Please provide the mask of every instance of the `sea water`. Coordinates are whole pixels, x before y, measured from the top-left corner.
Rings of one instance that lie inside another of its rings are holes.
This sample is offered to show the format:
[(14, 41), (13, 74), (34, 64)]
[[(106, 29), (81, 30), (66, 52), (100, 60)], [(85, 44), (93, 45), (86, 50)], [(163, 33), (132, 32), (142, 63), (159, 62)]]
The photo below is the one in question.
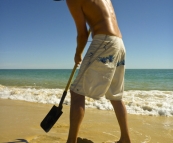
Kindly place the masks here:
[[(168, 116), (173, 116), (173, 69), (126, 69), (125, 78), (125, 88), (123, 100), (126, 106), (128, 113), (132, 114), (145, 115)], [(25, 69), (21, 70), (17, 69), (5, 69), (0, 71), (0, 98), (6, 99), (17, 100), (22, 100), (30, 102), (47, 103), (54, 104), (58, 104), (68, 80), (72, 70), (70, 69), (35, 69)], [(96, 108), (102, 110), (113, 110), (113, 109), (109, 101), (104, 98), (98, 100), (94, 100), (90, 98), (86, 98), (86, 107), (91, 108)], [(64, 104), (70, 105), (70, 96), (69, 91), (66, 98)], [(78, 71), (77, 71), (75, 75), (76, 76)]]

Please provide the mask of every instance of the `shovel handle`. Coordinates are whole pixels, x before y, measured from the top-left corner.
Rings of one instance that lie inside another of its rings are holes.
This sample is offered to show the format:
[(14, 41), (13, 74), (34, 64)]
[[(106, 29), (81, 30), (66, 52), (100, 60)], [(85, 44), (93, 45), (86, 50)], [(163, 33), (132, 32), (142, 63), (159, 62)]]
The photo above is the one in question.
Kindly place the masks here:
[(69, 79), (65, 89), (66, 93), (68, 91), (70, 84), (76, 70), (77, 66), (77, 64), (75, 64), (72, 71)]

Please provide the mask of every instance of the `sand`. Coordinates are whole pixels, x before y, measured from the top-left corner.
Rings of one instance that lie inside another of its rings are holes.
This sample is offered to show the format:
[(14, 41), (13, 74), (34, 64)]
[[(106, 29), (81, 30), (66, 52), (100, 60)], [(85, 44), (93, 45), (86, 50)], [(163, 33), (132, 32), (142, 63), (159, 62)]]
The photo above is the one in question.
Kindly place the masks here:
[[(15, 143), (19, 142), (40, 143), (65, 143), (67, 138), (69, 125), (69, 106), (64, 105), (63, 110), (63, 114), (54, 126), (50, 131), (51, 132), (46, 133), (40, 128), (40, 123), (53, 105), (48, 104), (30, 103), (31, 102), (9, 100), (7, 99), (0, 99), (0, 143)], [(173, 117), (160, 117), (152, 116), (132, 115), (128, 114), (128, 119), (130, 131), (130, 135), (133, 143), (173, 143)], [(115, 116), (113, 111), (105, 111), (94, 109), (87, 108), (83, 122), (80, 131), (78, 139), (78, 143), (103, 143), (107, 141), (111, 141), (118, 140), (120, 135), (119, 127)]]

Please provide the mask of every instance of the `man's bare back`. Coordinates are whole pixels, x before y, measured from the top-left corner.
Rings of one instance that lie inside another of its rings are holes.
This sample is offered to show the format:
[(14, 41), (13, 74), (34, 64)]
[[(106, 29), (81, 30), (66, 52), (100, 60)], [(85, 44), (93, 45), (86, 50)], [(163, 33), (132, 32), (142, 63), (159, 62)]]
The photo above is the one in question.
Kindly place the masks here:
[[(117, 23), (116, 17), (112, 4), (110, 0), (67, 0), (68, 5), (71, 10), (72, 10), (71, 12), (75, 21), (77, 25), (78, 26), (78, 23), (83, 22), (82, 19), (80, 21), (80, 17), (78, 17), (79, 12), (80, 13), (82, 13), (84, 17), (83, 17), (86, 21), (90, 27), (93, 36), (97, 34), (102, 34), (113, 35), (121, 38), (122, 36)], [(77, 28), (79, 32), (83, 30), (84, 26), (80, 25), (82, 26), (77, 27)], [(78, 8), (82, 11), (78, 11), (78, 14), (77, 15), (77, 10)], [(73, 8), (76, 10), (76, 12), (73, 11)], [(73, 3), (72, 5), (70, 4)], [(72, 8), (70, 7), (74, 7)]]
[(112, 5), (110, 0), (83, 0), (82, 7), (82, 9), (85, 15), (87, 22), (92, 30), (93, 34), (93, 35), (100, 34), (114, 35), (115, 36), (122, 37), (121, 34), (120, 30), (119, 30), (117, 22), (115, 13)]

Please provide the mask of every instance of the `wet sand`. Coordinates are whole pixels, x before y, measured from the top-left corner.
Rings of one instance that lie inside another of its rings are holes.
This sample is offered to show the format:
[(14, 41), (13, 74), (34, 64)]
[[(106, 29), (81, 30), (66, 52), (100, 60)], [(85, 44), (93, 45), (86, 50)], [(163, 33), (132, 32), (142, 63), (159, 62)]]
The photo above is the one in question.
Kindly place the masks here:
[[(0, 143), (16, 143), (20, 140), (21, 142), (38, 143), (65, 143), (67, 138), (69, 125), (69, 106), (64, 105), (63, 110), (63, 114), (54, 126), (50, 131), (51, 132), (46, 133), (40, 128), (40, 123), (53, 105), (47, 104), (33, 103), (22, 101), (17, 101), (4, 99), (0, 99)], [(173, 117), (158, 117), (152, 116), (132, 115), (128, 114), (128, 120), (130, 131), (130, 135), (133, 143), (173, 143)], [(118, 124), (115, 116), (113, 111), (105, 111), (94, 109), (87, 108), (86, 110), (84, 119), (79, 134), (78, 143), (103, 143), (107, 141), (114, 141), (119, 139), (120, 133)]]

